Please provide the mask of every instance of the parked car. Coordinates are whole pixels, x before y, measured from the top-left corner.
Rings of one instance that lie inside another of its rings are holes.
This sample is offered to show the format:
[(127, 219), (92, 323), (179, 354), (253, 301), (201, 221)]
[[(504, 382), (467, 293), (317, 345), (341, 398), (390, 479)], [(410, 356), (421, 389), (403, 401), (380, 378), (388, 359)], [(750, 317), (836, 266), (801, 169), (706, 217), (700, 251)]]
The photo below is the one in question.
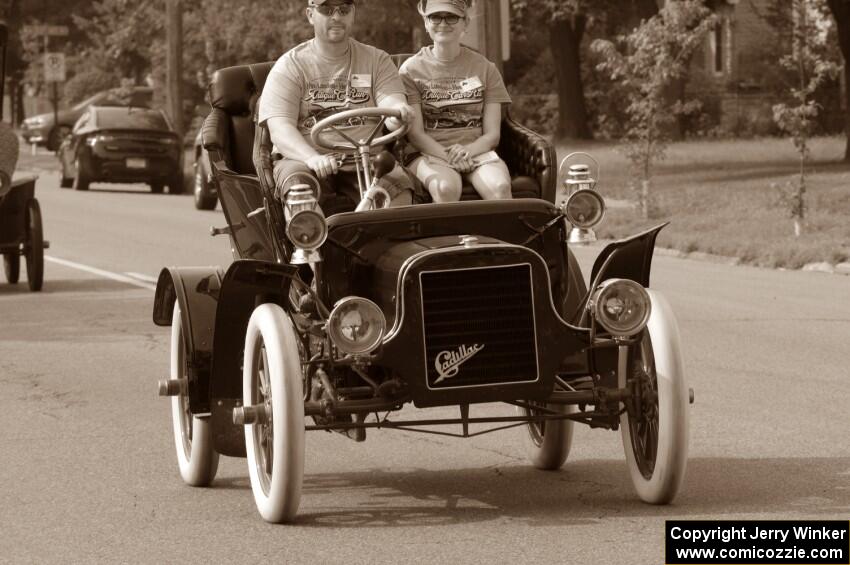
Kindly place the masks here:
[[(640, 500), (657, 505), (672, 501), (681, 485), (687, 461), (689, 400), (675, 315), (662, 294), (648, 287), (654, 243), (663, 224), (606, 246), (597, 257), (587, 283), (569, 245), (590, 239), (589, 232), (603, 218), (604, 201), (595, 188), (591, 163), (568, 163), (569, 198), (561, 208), (554, 204), (558, 177), (553, 146), (508, 116), (503, 119), (499, 152), (512, 174), (513, 200), (467, 201), (373, 209), (369, 170), (361, 171), (361, 189), (367, 189), (359, 206), (325, 217), (309, 184), (295, 183), (280, 200), (275, 196), (269, 131), (245, 118), (251, 101), (272, 65), (268, 63), (219, 69), (209, 89), (213, 109), (204, 123), (203, 143), (210, 156), (227, 227), (212, 230), (228, 236), (236, 260), (228, 267), (171, 267), (161, 270), (154, 299), (153, 322), (171, 328), (171, 377), (158, 383), (160, 394), (171, 398), (173, 435), (180, 477), (191, 486), (210, 486), (222, 455), (246, 458), (252, 494), (260, 515), (269, 522), (294, 521), (303, 491), (306, 431), (334, 431), (361, 442), (369, 429), (400, 429), (467, 437), (521, 425), (527, 430), (521, 447), (535, 468), (560, 469), (570, 453), (575, 422), (620, 432), (631, 482)], [(371, 108), (344, 111), (317, 122), (311, 133), (314, 143), (368, 163), (373, 148), (404, 134), (403, 130), (348, 144), (326, 140), (321, 133), (353, 118), (399, 118), (396, 110)], [(400, 411), (411, 403), (414, 407), (456, 406), (454, 417)], [(386, 151), (374, 158), (374, 175), (392, 169)], [(480, 407), (484, 403), (503, 403), (516, 408), (513, 416)]]
[(161, 193), (166, 185), (170, 194), (180, 194), (184, 191), (183, 162), (183, 151), (181, 141), (165, 114), (160, 110), (136, 107), (102, 106), (91, 106), (74, 125), (71, 134), (61, 143), (58, 154), (61, 165), (61, 187), (72, 187), (78, 190), (87, 190), (92, 182), (106, 182), (127, 183), (144, 182), (150, 184), (152, 192)]
[(51, 151), (56, 151), (64, 138), (70, 131), (73, 125), (85, 111), (89, 107), (93, 105), (103, 106), (114, 105), (145, 107), (152, 107), (153, 91), (150, 87), (142, 86), (125, 87), (115, 88), (99, 92), (71, 107), (66, 109), (60, 109), (57, 114), (58, 121), (55, 120), (53, 111), (30, 117), (24, 120), (21, 126), (21, 134), (24, 139), (28, 143), (46, 147)]
[(203, 210), (215, 210), (218, 200), (218, 193), (217, 186), (212, 175), (208, 152), (202, 147), (202, 130), (200, 127), (193, 144), (193, 154), (194, 158), (193, 167), (193, 188), (194, 202), (196, 209)]

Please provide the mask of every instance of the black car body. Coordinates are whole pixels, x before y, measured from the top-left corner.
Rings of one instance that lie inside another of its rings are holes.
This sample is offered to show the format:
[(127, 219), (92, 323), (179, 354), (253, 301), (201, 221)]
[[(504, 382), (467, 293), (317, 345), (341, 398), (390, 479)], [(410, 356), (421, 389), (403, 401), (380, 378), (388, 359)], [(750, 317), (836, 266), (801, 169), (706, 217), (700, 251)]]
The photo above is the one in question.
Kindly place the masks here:
[[(525, 450), (535, 468), (557, 470), (569, 456), (573, 422), (620, 431), (632, 484), (642, 500), (657, 504), (670, 502), (680, 487), (686, 464), (688, 391), (684, 379), (675, 319), (663, 296), (648, 287), (654, 242), (663, 225), (606, 246), (596, 259), (587, 283), (568, 244), (581, 238), (586, 216), (600, 222), (604, 207), (584, 164), (570, 166), (570, 180), (579, 182), (563, 209), (555, 206), (557, 175), (554, 150), (546, 140), (506, 116), (497, 150), (512, 172), (513, 200), (460, 202), (345, 211), (323, 218), (308, 182), (292, 185), (281, 200), (274, 195), (270, 136), (264, 127), (255, 130), (249, 113), (271, 64), (220, 69), (209, 88), (213, 110), (204, 122), (203, 143), (210, 157), (227, 226), (212, 233), (227, 234), (236, 260), (228, 267), (169, 267), (160, 272), (153, 309), (154, 323), (171, 327), (172, 378), (160, 382), (160, 394), (171, 397), (175, 444), (181, 476), (189, 485), (208, 486), (215, 476), (219, 455), (246, 457), (253, 494), (260, 514), (270, 523), (294, 520), (300, 500), (305, 454), (305, 431), (330, 429), (362, 442), (369, 428), (400, 429), (466, 437), (514, 426), (526, 426)], [(457, 406), (457, 418), (402, 418), (397, 412), (408, 403), (418, 407)], [(494, 401), (516, 406), (515, 416), (494, 415), (480, 406)], [(477, 197), (465, 186), (463, 200)], [(316, 140), (327, 122), (312, 131)], [(364, 141), (356, 152), (368, 156)]]
[(218, 200), (218, 191), (216, 183), (212, 173), (208, 152), (203, 148), (202, 139), (202, 129), (199, 129), (195, 138), (193, 145), (193, 194), (195, 207), (200, 210), (215, 210)]
[(63, 141), (58, 154), (62, 168), (61, 186), (86, 191), (92, 182), (134, 183), (139, 182), (149, 183), (154, 193), (161, 193), (166, 184), (171, 194), (183, 193), (182, 146), (179, 137), (162, 111), (140, 107), (92, 106), (82, 115), (74, 126), (70, 136)]
[(29, 117), (22, 122), (20, 132), (26, 142), (41, 146), (45, 146), (52, 151), (56, 151), (64, 138), (83, 113), (91, 106), (105, 106), (110, 105), (121, 106), (152, 107), (153, 91), (150, 87), (142, 86), (134, 86), (109, 89), (97, 93), (69, 108), (59, 110), (54, 117), (53, 111)]

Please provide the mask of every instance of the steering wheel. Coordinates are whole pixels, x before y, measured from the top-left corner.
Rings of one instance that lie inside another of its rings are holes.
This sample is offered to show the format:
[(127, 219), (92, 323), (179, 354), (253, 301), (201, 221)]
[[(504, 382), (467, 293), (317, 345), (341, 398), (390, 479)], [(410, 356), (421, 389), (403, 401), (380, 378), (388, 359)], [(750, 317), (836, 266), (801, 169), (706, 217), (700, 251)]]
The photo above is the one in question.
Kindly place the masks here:
[[(366, 148), (384, 145), (405, 135), (409, 130), (409, 124), (403, 122), (401, 127), (383, 136), (376, 137), (388, 118), (401, 119), (401, 113), (395, 109), (376, 107), (353, 109), (336, 113), (321, 120), (312, 127), (310, 134), (312, 142), (317, 146), (330, 150), (341, 151), (356, 151), (361, 152)], [(355, 140), (336, 126), (355, 118), (366, 118), (368, 117), (380, 117), (379, 121), (366, 139)], [(333, 140), (327, 140), (322, 136), (330, 129), (346, 141)]]

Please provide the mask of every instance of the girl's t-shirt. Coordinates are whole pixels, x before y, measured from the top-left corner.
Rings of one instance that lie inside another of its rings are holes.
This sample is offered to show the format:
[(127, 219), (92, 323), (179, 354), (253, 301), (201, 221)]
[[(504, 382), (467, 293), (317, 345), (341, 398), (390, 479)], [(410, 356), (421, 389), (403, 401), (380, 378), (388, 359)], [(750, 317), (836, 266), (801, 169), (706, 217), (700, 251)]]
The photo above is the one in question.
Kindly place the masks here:
[(431, 47), (425, 47), (402, 64), (400, 71), (410, 104), (421, 104), (425, 131), (438, 142), (447, 147), (457, 143), (466, 144), (473, 142), (483, 134), (483, 113), (485, 104), (492, 103), (509, 104), (511, 100), (500, 73), (493, 63), (470, 48), (462, 47), (459, 56), (450, 62), (441, 61), (434, 57)]

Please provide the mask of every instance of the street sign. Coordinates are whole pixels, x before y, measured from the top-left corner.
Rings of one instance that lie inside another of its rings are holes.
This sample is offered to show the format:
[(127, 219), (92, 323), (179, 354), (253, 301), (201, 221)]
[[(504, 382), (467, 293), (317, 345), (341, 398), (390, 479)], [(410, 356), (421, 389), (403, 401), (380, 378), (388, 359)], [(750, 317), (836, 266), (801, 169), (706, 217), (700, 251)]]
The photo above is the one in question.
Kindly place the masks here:
[(69, 27), (64, 25), (26, 25), (22, 27), (22, 31), (28, 35), (41, 35), (65, 37), (69, 35)]
[(63, 53), (45, 53), (44, 58), (45, 82), (62, 82), (66, 80), (65, 58)]

